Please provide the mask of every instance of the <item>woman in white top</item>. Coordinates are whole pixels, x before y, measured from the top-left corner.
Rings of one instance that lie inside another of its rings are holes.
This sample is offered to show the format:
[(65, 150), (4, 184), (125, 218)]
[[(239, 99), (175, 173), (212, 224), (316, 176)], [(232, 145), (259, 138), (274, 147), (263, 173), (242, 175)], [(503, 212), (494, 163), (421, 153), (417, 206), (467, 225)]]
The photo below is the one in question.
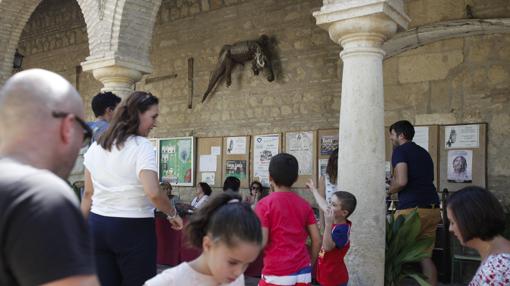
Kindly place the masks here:
[(475, 275), (469, 285), (471, 286), (492, 285), (510, 285), (510, 242), (502, 236), (505, 229), (505, 217), (503, 209), (496, 197), (488, 191), (480, 187), (474, 186), (470, 186), (453, 193), (448, 200), (447, 211), (447, 216), (450, 222), (449, 230), (455, 235), (462, 245), (475, 249), (480, 254), (482, 262)]
[(192, 208), (194, 209), (198, 209), (202, 207), (208, 200), (210, 195), (211, 195), (212, 191), (211, 187), (206, 183), (205, 182), (201, 182), (197, 184), (196, 192), (196, 196), (193, 199), (191, 203)]
[[(337, 191), (337, 182), (338, 160), (338, 147), (331, 152), (326, 169), (326, 173), (320, 178), (319, 182), (319, 186), (318, 190), (321, 196), (325, 198), (328, 204), (331, 204), (331, 198), (333, 194)], [(320, 211), (320, 225), (321, 229), (324, 229), (324, 216), (322, 211)]]
[(150, 93), (142, 92), (134, 92), (117, 107), (109, 127), (96, 143), (95, 141), (84, 156), (85, 174), (85, 190), (81, 206), (83, 214), (88, 219), (95, 246), (96, 264), (101, 285), (141, 285), (149, 278), (156, 274), (156, 239), (154, 225), (154, 207), (165, 213), (173, 228), (182, 230), (182, 220), (165, 193), (160, 191), (157, 174), (156, 156), (152, 145), (146, 137), (155, 126), (159, 111), (157, 98)]

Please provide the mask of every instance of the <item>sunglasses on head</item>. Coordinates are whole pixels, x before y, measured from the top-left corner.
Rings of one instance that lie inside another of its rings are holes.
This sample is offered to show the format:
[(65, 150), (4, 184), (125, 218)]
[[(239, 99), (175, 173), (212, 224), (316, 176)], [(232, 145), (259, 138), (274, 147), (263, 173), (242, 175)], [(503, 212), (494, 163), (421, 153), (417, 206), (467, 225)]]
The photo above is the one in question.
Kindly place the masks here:
[(82, 127), (83, 131), (83, 137), (82, 148), (87, 147), (90, 145), (92, 139), (93, 133), (93, 132), (86, 122), (83, 120), (78, 116), (72, 113), (60, 112), (53, 111), (51, 115), (55, 118), (64, 118), (68, 116), (69, 115), (73, 115), (76, 120), (77, 123)]

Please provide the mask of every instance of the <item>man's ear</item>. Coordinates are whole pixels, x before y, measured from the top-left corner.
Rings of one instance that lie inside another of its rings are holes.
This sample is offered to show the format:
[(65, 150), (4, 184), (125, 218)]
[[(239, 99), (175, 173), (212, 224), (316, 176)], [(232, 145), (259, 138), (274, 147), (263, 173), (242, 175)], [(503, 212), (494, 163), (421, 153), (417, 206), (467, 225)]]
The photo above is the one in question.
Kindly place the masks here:
[(68, 144), (72, 141), (72, 137), (75, 136), (75, 128), (73, 128), (74, 123), (75, 125), (75, 120), (76, 120), (73, 115), (68, 115), (61, 120), (60, 128), (60, 132), (59, 137), (60, 135), (61, 140), (64, 144)]

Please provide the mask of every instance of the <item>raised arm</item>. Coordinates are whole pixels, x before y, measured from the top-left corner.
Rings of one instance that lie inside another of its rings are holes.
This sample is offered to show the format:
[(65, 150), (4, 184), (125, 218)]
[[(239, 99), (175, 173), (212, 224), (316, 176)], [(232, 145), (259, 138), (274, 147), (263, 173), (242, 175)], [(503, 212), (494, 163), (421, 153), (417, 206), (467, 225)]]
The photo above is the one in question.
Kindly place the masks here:
[(160, 191), (158, 182), (157, 173), (151, 170), (144, 170), (146, 169), (140, 171), (139, 177), (141, 182), (143, 186), (143, 189), (148, 198), (153, 204), (157, 208), (162, 212), (168, 215), (169, 221), (172, 225), (172, 229), (173, 228), (178, 230), (183, 228), (183, 222), (170, 200), (164, 192)]
[(325, 212), (327, 211), (328, 205), (324, 197), (322, 197), (315, 186), (315, 185), (312, 179), (310, 179), (306, 184), (306, 185), (313, 195), (315, 200), (322, 211)]

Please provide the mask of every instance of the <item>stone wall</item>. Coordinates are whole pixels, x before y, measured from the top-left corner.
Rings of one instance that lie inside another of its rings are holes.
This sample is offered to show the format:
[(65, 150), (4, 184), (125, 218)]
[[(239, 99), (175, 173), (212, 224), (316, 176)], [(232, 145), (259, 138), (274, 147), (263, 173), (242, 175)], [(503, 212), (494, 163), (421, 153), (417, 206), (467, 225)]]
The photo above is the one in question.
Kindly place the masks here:
[[(202, 137), (255, 134), (338, 127), (341, 84), (341, 62), (338, 55), (340, 47), (329, 39), (327, 32), (317, 27), (311, 13), (322, 5), (322, 1), (314, 0), (163, 0), (154, 30), (151, 51), (151, 61), (155, 71), (138, 82), (135, 88), (150, 91), (161, 98), (159, 123), (152, 135), (156, 137), (191, 135)], [(488, 187), (510, 203), (510, 154), (510, 118), (510, 35), (495, 35), (471, 37), (442, 41), (400, 54), (384, 62), (386, 125), (400, 119), (407, 119), (417, 123), (436, 124), (482, 122), (488, 122)], [(89, 55), (85, 25), (76, 1), (44, 0), (27, 25), (20, 41), (20, 49), (26, 56), (23, 68), (42, 67), (61, 73), (73, 83), (77, 84), (88, 108), (91, 98), (102, 86), (88, 73), (80, 73), (76, 67)], [(268, 83), (262, 75), (253, 76), (249, 65), (234, 68), (230, 89), (221, 84), (203, 105), (200, 101), (222, 46), (240, 40), (256, 39), (261, 34), (274, 36), (277, 42), (276, 51), (278, 55), (275, 65), (278, 69), (276, 82)], [(510, 17), (510, 4), (505, 0), (478, 1), (408, 0), (406, 4), (412, 27), (435, 22), (465, 18), (468, 3), (475, 17)], [(187, 60), (194, 57), (194, 84), (193, 107), (188, 109)], [(190, 198), (189, 188), (179, 188), (179, 192), (185, 200)], [(92, 112), (87, 109), (87, 119), (92, 120)], [(57, 19), (59, 14), (68, 15)]]

